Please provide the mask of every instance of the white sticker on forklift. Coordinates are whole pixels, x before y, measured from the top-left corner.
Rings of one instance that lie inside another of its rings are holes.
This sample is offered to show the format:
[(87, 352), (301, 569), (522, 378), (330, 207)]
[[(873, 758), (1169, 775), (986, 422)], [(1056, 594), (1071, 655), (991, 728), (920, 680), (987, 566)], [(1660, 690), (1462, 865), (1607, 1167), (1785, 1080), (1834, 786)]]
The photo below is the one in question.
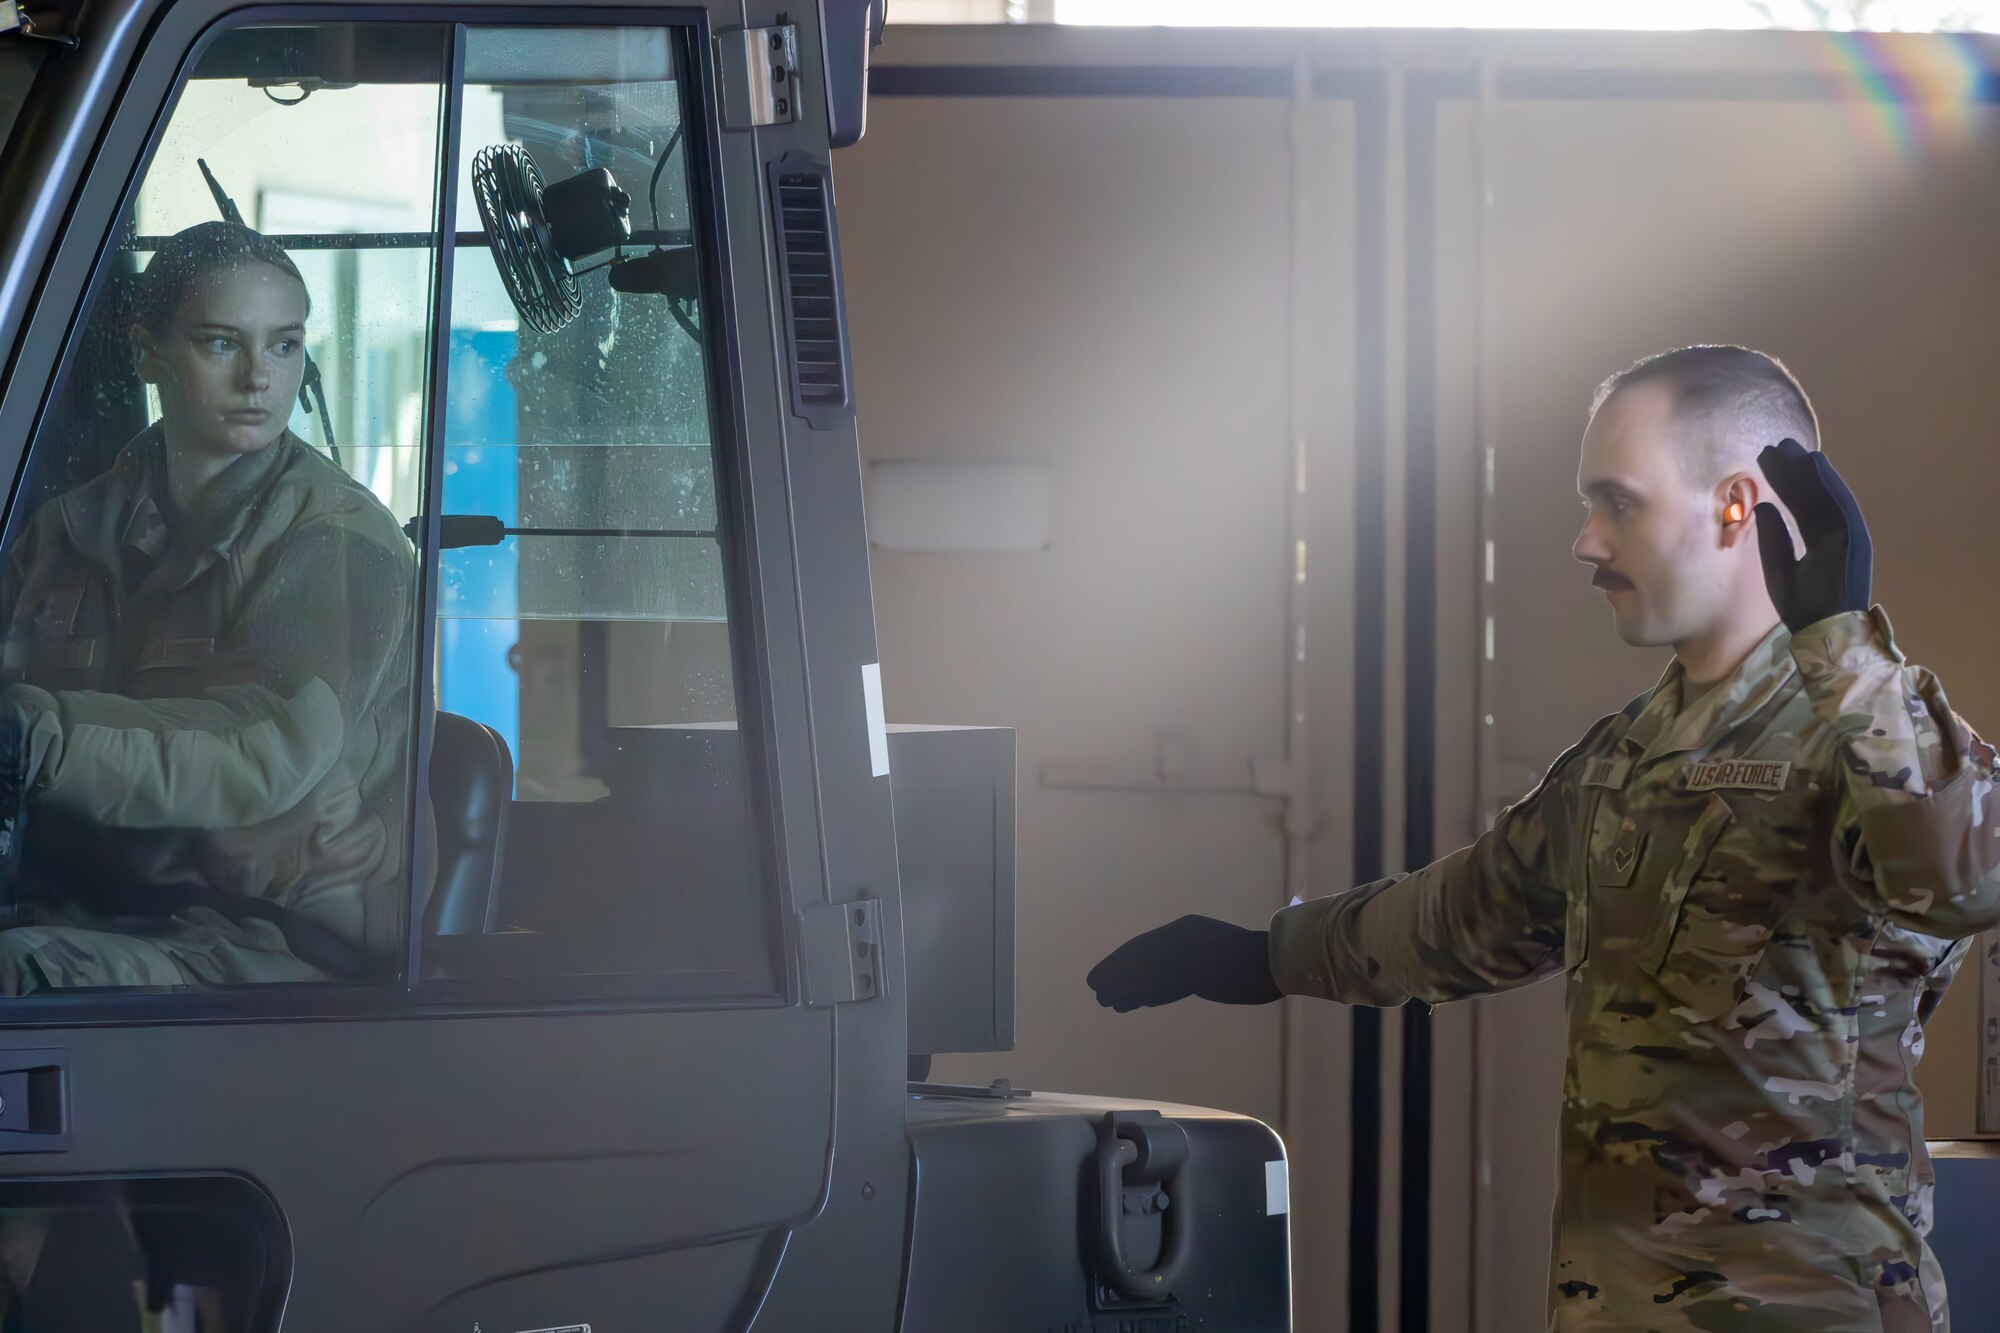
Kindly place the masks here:
[(1266, 1212), (1269, 1217), (1288, 1213), (1288, 1179), (1287, 1162), (1281, 1159), (1265, 1163)]
[(863, 665), (862, 674), (870, 760), (873, 777), (883, 777), (890, 773), (880, 663)]

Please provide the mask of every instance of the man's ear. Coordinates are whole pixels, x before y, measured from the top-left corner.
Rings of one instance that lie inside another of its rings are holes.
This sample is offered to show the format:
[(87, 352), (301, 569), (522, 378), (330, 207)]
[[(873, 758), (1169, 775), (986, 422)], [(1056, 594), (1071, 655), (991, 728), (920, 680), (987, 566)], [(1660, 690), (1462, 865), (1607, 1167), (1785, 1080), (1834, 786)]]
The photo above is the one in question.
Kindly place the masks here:
[(1758, 502), (1765, 498), (1762, 487), (1755, 477), (1747, 473), (1738, 473), (1725, 480), (1718, 489), (1716, 498), (1721, 544), (1727, 550), (1746, 540), (1755, 546), (1757, 539), (1755, 512)]
[(136, 321), (127, 328), (128, 344), (136, 372), (142, 381), (151, 384), (159, 384), (163, 377), (163, 369), (159, 360), (157, 343), (152, 333)]

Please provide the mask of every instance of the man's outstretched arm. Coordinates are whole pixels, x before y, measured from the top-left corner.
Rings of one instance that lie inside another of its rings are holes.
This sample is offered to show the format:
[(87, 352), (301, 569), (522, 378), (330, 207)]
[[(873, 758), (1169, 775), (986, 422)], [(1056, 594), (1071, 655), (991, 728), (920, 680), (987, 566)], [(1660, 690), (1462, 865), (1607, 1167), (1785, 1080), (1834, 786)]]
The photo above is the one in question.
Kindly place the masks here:
[(1560, 971), (1564, 955), (1565, 896), (1551, 874), (1547, 852), (1546, 803), (1559, 798), (1560, 766), (1525, 800), (1507, 809), (1477, 842), (1417, 871), (1283, 909), (1271, 919), (1269, 958), (1276, 983), (1284, 993), (1319, 997), (1352, 1004), (1394, 1006), (1414, 998), (1434, 1004), (1529, 984)]
[(1549, 863), (1547, 821), (1551, 802), (1568, 799), (1566, 766), (1599, 733), (1595, 729), (1583, 744), (1560, 759), (1532, 794), (1505, 810), (1492, 829), (1471, 846), (1413, 873), (1281, 910), (1263, 932), (1200, 916), (1186, 916), (1127, 941), (1096, 966), (1087, 979), (1102, 1004), (1122, 1012), (1197, 997), (1225, 1003), (1266, 1003), (1294, 993), (1362, 1004), (1393, 1005), (1415, 997), (1434, 1003), (1523, 985), (1560, 971), (1564, 954), (1566, 899)]

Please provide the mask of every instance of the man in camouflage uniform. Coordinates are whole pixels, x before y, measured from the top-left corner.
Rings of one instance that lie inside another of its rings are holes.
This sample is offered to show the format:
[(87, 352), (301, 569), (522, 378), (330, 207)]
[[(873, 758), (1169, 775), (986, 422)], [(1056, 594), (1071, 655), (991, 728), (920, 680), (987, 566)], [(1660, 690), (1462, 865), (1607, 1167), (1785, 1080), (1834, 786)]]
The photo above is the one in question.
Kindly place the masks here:
[(283, 428), (298, 382), (305, 288), (284, 252), (245, 227), (213, 222), (175, 237), (146, 270), (134, 333), (142, 373), (161, 387), (162, 419), (122, 450), (106, 474), (42, 506), (8, 552), (0, 600), (5, 629), (0, 725), (21, 835), (15, 848), (15, 925), (0, 933), (0, 994), (69, 986), (169, 986), (310, 980), (389, 967), (402, 933), (414, 555), (394, 520), (369, 491)]
[[(1191, 916), (1127, 942), (1090, 975), (1102, 1002), (1122, 1010), (1193, 996), (1246, 1004), (1293, 993), (1361, 1004), (1443, 1003), (1568, 973), (1569, 1048), (1561, 1126), (1550, 1329), (1579, 1333), (1945, 1333), (1944, 1280), (1927, 1246), (1932, 1178), (1914, 1073), (1927, 1020), (1977, 934), (2000, 920), (2000, 808), (1993, 752), (1953, 713), (1933, 675), (1904, 661), (1881, 609), (1869, 607), (1870, 547), (1858, 505), (1816, 445), (1816, 424), (1802, 392), (1776, 362), (1741, 348), (1690, 348), (1648, 359), (1607, 383), (1585, 439), (1580, 485), (1592, 511), (1576, 554), (1596, 568), (1628, 642), (1674, 644), (1677, 656), (1655, 689), (1597, 724), (1473, 845), (1416, 872), (1279, 911), (1266, 934)], [(1790, 511), (1806, 547), (1796, 552), (1774, 495)]]

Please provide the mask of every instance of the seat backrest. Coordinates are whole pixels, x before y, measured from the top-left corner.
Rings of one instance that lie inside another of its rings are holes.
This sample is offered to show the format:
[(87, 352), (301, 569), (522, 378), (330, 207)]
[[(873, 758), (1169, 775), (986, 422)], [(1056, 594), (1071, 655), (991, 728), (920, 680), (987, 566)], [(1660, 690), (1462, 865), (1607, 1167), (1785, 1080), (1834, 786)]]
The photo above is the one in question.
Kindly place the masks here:
[(491, 728), (461, 715), (440, 711), (435, 717), (430, 769), (430, 789), (437, 846), (437, 873), (425, 915), (428, 934), (439, 935), (491, 933), (500, 922), (500, 874), (504, 855), (507, 816), (514, 780), (512, 757), (504, 739)]

